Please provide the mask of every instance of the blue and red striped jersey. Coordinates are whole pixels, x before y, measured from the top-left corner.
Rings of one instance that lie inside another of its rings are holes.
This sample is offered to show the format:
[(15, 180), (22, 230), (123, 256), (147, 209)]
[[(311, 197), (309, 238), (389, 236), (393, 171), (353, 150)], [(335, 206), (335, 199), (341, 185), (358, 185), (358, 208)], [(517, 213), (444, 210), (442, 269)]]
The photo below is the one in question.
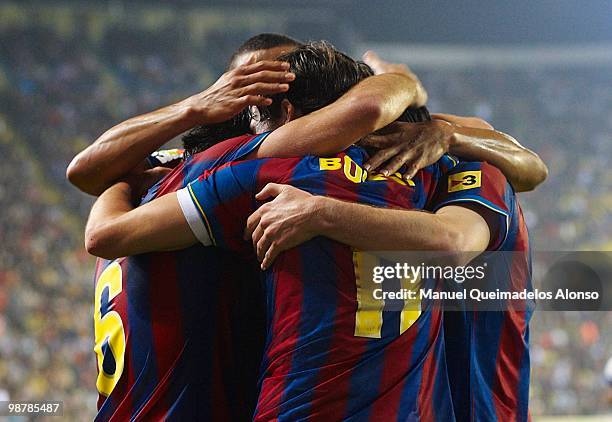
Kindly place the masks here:
[[(535, 305), (533, 301), (502, 301), (490, 309), (480, 311), (464, 301), (461, 311), (447, 311), (444, 322), (449, 375), (456, 415), (459, 420), (482, 421), (527, 421), (529, 417), (528, 402), (530, 373), (528, 324)], [(486, 291), (532, 291), (531, 264), (528, 232), (519, 203), (512, 188), (500, 171), (489, 164), (468, 162), (459, 164), (449, 169), (444, 177), (439, 179), (436, 196), (429, 206), (432, 211), (451, 204), (476, 204), (483, 213), (488, 210), (493, 219), (489, 252), (479, 257), (489, 264), (485, 278), (480, 284)]]
[[(252, 263), (225, 251), (197, 245), (182, 251), (144, 254), (111, 261), (97, 260), (95, 281), (95, 347), (98, 371), (97, 385), (99, 393), (97, 420), (229, 420), (242, 421), (251, 417), (255, 406), (257, 377), (264, 341), (265, 319), (260, 285), (256, 282), (258, 270)], [(227, 161), (241, 159), (255, 149), (267, 135), (247, 135), (222, 142), (207, 150), (186, 159), (148, 193), (143, 202), (180, 189), (206, 171)]]
[[(267, 337), (260, 379), (260, 390), (255, 420), (437, 420), (444, 421), (455, 420), (446, 368), (442, 310), (426, 300), (419, 307), (409, 306), (389, 309), (385, 301), (374, 299), (372, 279), (356, 276), (368, 256), (327, 238), (318, 237), (279, 255), (274, 264), (263, 276), (267, 307)], [(231, 163), (210, 172), (178, 192), (179, 201), (188, 222), (202, 243), (248, 254), (252, 253), (252, 246), (242, 238), (247, 217), (261, 205), (253, 196), (269, 182), (286, 183), (315, 194), (382, 207), (397, 207), (407, 209), (422, 209), (433, 200), (433, 190), (442, 171), (439, 164), (423, 169), (409, 184), (396, 176), (368, 175), (361, 165), (367, 157), (362, 148), (353, 147), (333, 158), (264, 159)], [(441, 162), (451, 162), (452, 158), (446, 157)]]

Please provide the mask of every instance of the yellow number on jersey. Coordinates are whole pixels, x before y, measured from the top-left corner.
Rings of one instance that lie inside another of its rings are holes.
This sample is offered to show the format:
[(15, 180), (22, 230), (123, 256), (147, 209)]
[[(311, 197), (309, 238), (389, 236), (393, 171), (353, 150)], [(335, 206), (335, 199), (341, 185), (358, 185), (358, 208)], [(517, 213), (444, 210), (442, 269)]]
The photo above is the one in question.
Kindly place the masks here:
[(355, 316), (355, 327), (354, 336), (358, 337), (381, 338), (381, 334), (383, 319), (382, 311), (385, 303), (383, 299), (378, 299), (374, 297), (374, 290), (377, 286), (374, 282), (372, 278), (368, 276), (368, 268), (373, 268), (378, 261), (373, 255), (359, 252), (353, 252), (353, 259), (356, 283), (357, 309)]
[[(120, 315), (115, 311), (109, 308), (111, 300), (122, 292), (122, 269), (118, 262), (113, 262), (103, 271), (98, 280), (95, 290), (94, 325), (95, 333), (95, 345), (94, 350), (97, 356), (98, 376), (96, 383), (97, 388), (100, 393), (107, 396), (112, 392), (120, 378), (124, 367), (124, 357), (126, 346), (124, 327)], [(105, 313), (101, 314), (103, 305)]]
[[(360, 252), (353, 252), (353, 259), (356, 282), (357, 310), (355, 316), (355, 327), (354, 336), (358, 337), (377, 338), (382, 338), (383, 312), (385, 304), (384, 299), (375, 297), (375, 290), (383, 288), (381, 284), (376, 284), (373, 280), (372, 276), (374, 267), (380, 264), (379, 258), (371, 254)], [(400, 315), (400, 335), (404, 333), (417, 320), (421, 313), (420, 300), (416, 299), (404, 299), (404, 303)], [(414, 290), (418, 287), (419, 283), (412, 283), (406, 279), (400, 279), (400, 285), (401, 289)]]

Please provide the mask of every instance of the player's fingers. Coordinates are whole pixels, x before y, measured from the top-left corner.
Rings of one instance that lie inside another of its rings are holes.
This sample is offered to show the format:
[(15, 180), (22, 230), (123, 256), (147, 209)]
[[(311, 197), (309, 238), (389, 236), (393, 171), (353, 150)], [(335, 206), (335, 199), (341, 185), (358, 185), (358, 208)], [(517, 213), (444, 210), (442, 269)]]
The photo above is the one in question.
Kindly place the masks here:
[(240, 86), (246, 86), (255, 83), (259, 82), (274, 83), (285, 83), (293, 81), (295, 78), (295, 74), (291, 72), (281, 71), (269, 71), (265, 71), (257, 72), (252, 74), (241, 76), (238, 79)]
[(238, 106), (242, 108), (253, 105), (256, 106), (268, 106), (272, 104), (273, 100), (269, 98), (263, 96), (257, 95), (246, 95), (239, 98), (236, 102)]
[(415, 148), (415, 152), (413, 158), (406, 163), (406, 170), (404, 174), (405, 178), (412, 178), (420, 170), (438, 161), (445, 153), (445, 149), (441, 147), (435, 148), (429, 145), (421, 145)]
[(252, 243), (255, 250), (257, 250), (257, 246), (259, 241), (263, 235), (264, 235), (265, 231), (261, 224), (258, 224), (256, 228), (254, 230), (251, 236)]
[(413, 178), (417, 172), (421, 169), (426, 165), (422, 155), (417, 153), (413, 153), (410, 157), (407, 158), (404, 164), (405, 168), (402, 176), (405, 181), (409, 180)]
[(372, 64), (376, 64), (381, 61), (380, 57), (373, 51), (372, 50), (368, 50), (363, 54), (362, 58), (365, 63), (371, 66)]
[(245, 65), (249, 65), (253, 64), (257, 62), (256, 56), (257, 55), (253, 52), (249, 54), (247, 58), (243, 64), (243, 66)]
[(383, 174), (394, 174), (413, 156), (413, 152), (410, 150), (400, 150), (397, 154), (385, 163), (381, 168), (380, 172)]
[(253, 233), (259, 224), (262, 214), (262, 209), (260, 208), (257, 210), (248, 217), (244, 233), (244, 240), (248, 241), (248, 240), (252, 239)]
[(245, 64), (240, 66), (235, 70), (236, 74), (242, 75), (246, 75), (258, 72), (265, 70), (274, 71), (285, 71), (289, 70), (290, 66), (288, 62), (265, 60), (250, 64)]
[(260, 201), (263, 201), (269, 198), (278, 196), (285, 189), (286, 185), (279, 184), (275, 183), (268, 183), (261, 191), (256, 194), (255, 198)]
[(402, 175), (404, 180), (407, 181), (413, 179), (416, 174), (418, 171), (426, 166), (425, 162), (420, 158), (417, 158), (416, 160), (408, 162), (406, 165), (405, 170), (403, 175)]
[(389, 144), (389, 140), (388, 136), (384, 135), (370, 134), (364, 140), (368, 147), (374, 147), (372, 148), (382, 149), (388, 146)]
[(147, 170), (144, 172), (146, 176), (153, 180), (157, 181), (164, 177), (173, 171), (171, 170), (173, 169), (166, 167), (159, 166)]
[(256, 252), (258, 260), (262, 262), (267, 252), (271, 245), (273, 236), (269, 233), (265, 232), (259, 239), (256, 246)]
[(251, 95), (270, 95), (288, 91), (289, 85), (285, 83), (270, 83), (256, 82), (258, 83), (251, 84), (241, 88), (238, 96)]
[(141, 187), (143, 191), (146, 191), (170, 173), (172, 169), (165, 167), (158, 166), (160, 167), (155, 167), (147, 170), (143, 172), (142, 177), (142, 185)]
[(278, 255), (282, 250), (279, 245), (278, 243), (274, 242), (270, 245), (270, 247), (266, 252), (264, 257), (261, 263), (261, 269), (265, 271), (266, 270), (270, 267)]
[[(397, 154), (397, 148), (388, 148), (379, 151), (365, 163), (364, 167), (369, 171), (374, 171), (378, 169), (381, 165)], [(380, 172), (386, 176), (389, 175)]]

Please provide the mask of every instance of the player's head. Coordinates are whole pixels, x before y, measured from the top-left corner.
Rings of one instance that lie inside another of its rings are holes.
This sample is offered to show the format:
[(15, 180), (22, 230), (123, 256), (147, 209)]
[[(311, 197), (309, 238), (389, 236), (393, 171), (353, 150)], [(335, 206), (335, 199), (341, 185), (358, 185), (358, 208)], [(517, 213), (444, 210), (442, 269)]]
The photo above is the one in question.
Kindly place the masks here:
[(278, 59), (289, 63), (291, 71), (296, 75), (287, 92), (273, 96), (273, 104), (268, 107), (251, 107), (252, 118), (251, 129), (257, 133), (274, 129), (289, 121), (322, 108), (335, 101), (358, 82), (372, 74), (371, 69), (363, 63), (359, 63), (337, 50), (329, 43), (322, 41), (304, 44), (278, 57)]
[[(290, 62), (292, 70), (297, 76), (285, 98), (289, 101), (293, 100), (294, 110), (303, 115), (329, 104), (337, 99), (352, 86), (361, 80), (374, 74), (372, 70), (366, 63), (356, 61), (334, 49), (331, 45), (323, 42), (305, 44), (282, 34), (263, 33), (250, 38), (241, 45), (231, 57), (228, 68), (233, 68), (243, 63), (255, 53), (257, 60), (267, 60), (278, 59)], [(223, 140), (244, 134), (253, 129), (259, 132), (280, 126), (282, 111), (280, 107), (283, 99), (281, 95), (269, 110), (246, 110), (228, 121), (212, 125), (195, 127), (183, 137), (183, 146), (188, 155), (202, 151)], [(257, 126), (249, 123), (251, 113), (264, 124)], [(410, 121), (420, 121), (420, 119), (405, 119), (411, 113), (404, 113), (399, 120)], [(268, 119), (275, 110), (276, 121)], [(294, 112), (292, 118), (298, 117)], [(301, 100), (300, 95), (305, 96)]]
[[(246, 109), (244, 112), (227, 121), (211, 125), (203, 125), (195, 127), (186, 133), (182, 138), (183, 146), (188, 156), (203, 151), (221, 141), (227, 139), (244, 134), (249, 131), (249, 115)], [(242, 64), (254, 55), (256, 61), (265, 60), (274, 60), (280, 55), (289, 52), (303, 43), (285, 35), (270, 33), (263, 33), (254, 36), (245, 41), (234, 53), (231, 57), (228, 66), (228, 71)]]
[(289, 52), (295, 48), (301, 46), (302, 43), (286, 35), (271, 33), (263, 33), (254, 36), (245, 41), (234, 53), (231, 57), (229, 62), (228, 69), (232, 69), (246, 62), (250, 57), (255, 56), (256, 61), (265, 60), (272, 60), (285, 53)]

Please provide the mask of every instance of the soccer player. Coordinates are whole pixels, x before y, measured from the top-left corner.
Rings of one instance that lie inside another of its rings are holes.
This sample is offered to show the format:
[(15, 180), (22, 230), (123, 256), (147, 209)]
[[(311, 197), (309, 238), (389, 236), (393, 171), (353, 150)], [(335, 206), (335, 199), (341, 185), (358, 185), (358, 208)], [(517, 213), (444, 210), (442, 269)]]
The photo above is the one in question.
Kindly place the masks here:
[[(253, 406), (249, 406), (248, 391), (254, 391), (255, 380), (248, 377), (259, 362), (257, 338), (265, 329), (256, 325), (258, 300), (256, 289), (250, 288), (254, 277), (248, 272), (250, 263), (237, 260), (200, 245), (175, 252), (134, 255), (111, 262), (99, 262), (96, 276), (95, 323), (99, 376), (97, 384), (100, 394), (98, 419), (120, 418), (192, 418), (241, 420), (251, 416)], [(415, 99), (415, 82), (402, 75), (387, 74), (368, 79), (327, 108), (323, 116), (313, 115), (307, 122), (311, 128), (325, 129), (333, 118), (336, 127), (347, 127), (335, 140), (347, 145), (362, 136), (391, 122)], [(173, 170), (150, 195), (150, 199), (175, 191), (205, 171), (229, 160), (238, 160), (257, 148), (273, 153), (277, 141), (264, 142), (264, 135), (246, 135), (223, 142), (195, 155)], [(200, 104), (210, 116), (221, 112), (229, 113), (224, 102), (209, 101), (207, 106)], [(262, 65), (257, 63), (241, 66), (228, 74), (242, 78)], [(328, 104), (343, 94), (344, 90), (329, 90), (323, 101)], [(227, 102), (238, 112), (244, 105), (232, 99), (232, 83)], [(135, 179), (146, 188), (146, 177), (139, 175)], [(295, 150), (307, 147), (308, 142), (293, 146)], [(227, 73), (217, 85), (226, 86)], [(302, 138), (299, 128), (288, 129)], [(246, 352), (244, 357), (238, 357), (237, 353), (242, 350)], [(352, 120), (356, 115), (360, 119), (357, 125)], [(142, 186), (134, 198), (140, 198)], [(266, 99), (255, 98), (261, 104)]]
[[(378, 417), (400, 420), (414, 418), (448, 420), (454, 417), (445, 365), (441, 311), (422, 302), (418, 315), (404, 310), (382, 314), (382, 307), (373, 313), (366, 306), (360, 314), (359, 294), (367, 302), (368, 287), (355, 278), (352, 251), (348, 248), (321, 237), (284, 253), (266, 275), (266, 291), (268, 299), (268, 335), (256, 418), (263, 420), (278, 418), (294, 419), (311, 417), (322, 420), (367, 417), (371, 412)], [(453, 200), (434, 193), (441, 174), (448, 174), (454, 169), (459, 181), (468, 171), (473, 178), (459, 183), (480, 188), (476, 193), (489, 192), (489, 201), (500, 203), (513, 197), (503, 195), (505, 180), (499, 171), (488, 165), (479, 163), (461, 164), (450, 158), (421, 172), (409, 183), (397, 177), (368, 177), (363, 168), (366, 155), (360, 148), (350, 148), (346, 153), (330, 159), (307, 158), (258, 160), (229, 164), (206, 174), (178, 194), (170, 194), (133, 210), (130, 205), (131, 187), (125, 183), (115, 185), (102, 195), (92, 210), (87, 235), (91, 251), (103, 255), (139, 253), (158, 249), (187, 247), (196, 241), (246, 253), (250, 250), (241, 236), (247, 215), (260, 204), (254, 197), (255, 193), (270, 181), (287, 181), (314, 193), (376, 205), (408, 208), (441, 207), (435, 215), (412, 211), (406, 218), (411, 221), (416, 243), (428, 249), (482, 251), (503, 241), (501, 224), (488, 225), (487, 220), (505, 220), (506, 216), (498, 210), (480, 210), (482, 215), (469, 208), (449, 205)], [(270, 129), (292, 118), (301, 109), (285, 99), (271, 112)], [(322, 53), (305, 47), (285, 56), (298, 61), (294, 65), (314, 62), (335, 56), (327, 50)], [(317, 74), (301, 85), (305, 105), (313, 95), (330, 88), (316, 85)], [(135, 222), (158, 221), (156, 228), (144, 224), (134, 227)], [(339, 69), (338, 61), (334, 60), (333, 69)], [(280, 130), (267, 135), (271, 140)]]
[[(436, 126), (406, 126), (397, 128), (388, 136), (373, 138), (372, 143), (381, 152), (370, 159), (367, 167), (391, 174), (404, 163), (407, 168), (407, 176), (436, 161), (446, 152), (477, 161), (487, 161), (500, 169), (512, 184), (517, 192), (532, 190), (546, 178), (547, 172), (546, 166), (538, 156), (509, 136), (493, 130), (491, 125), (479, 118), (454, 116), (449, 114), (435, 114)], [(80, 190), (97, 196), (119, 179), (129, 174), (139, 174), (144, 170), (161, 163), (155, 158), (146, 158), (168, 141), (188, 130), (201, 127), (203, 114), (201, 105), (209, 95), (216, 95), (214, 91), (206, 90), (187, 99), (147, 114), (132, 118), (110, 129), (74, 158), (67, 169), (67, 178)], [(231, 57), (227, 69), (231, 70), (249, 61), (269, 61), (303, 44), (285, 35), (264, 33), (252, 37), (243, 43)], [(364, 60), (377, 73), (403, 73), (416, 80), (419, 98), (418, 105), (425, 105), (427, 94), (416, 76), (406, 66), (387, 63), (372, 52), (364, 54)], [(240, 130), (236, 131), (232, 120), (220, 123), (223, 134), (217, 141), (243, 134)], [(186, 148), (193, 146), (192, 151), (201, 150), (206, 143), (199, 139), (200, 131), (195, 131)], [(161, 154), (176, 164), (180, 155), (175, 152)], [(339, 151), (312, 150), (307, 153), (333, 154)], [(437, 130), (442, 126), (439, 120), (445, 121), (453, 125)], [(275, 79), (267, 82), (291, 82)], [(290, 156), (290, 151), (286, 151), (283, 156)], [(266, 157), (264, 153), (256, 157)]]
[[(431, 215), (392, 210), (383, 210), (309, 194), (292, 186), (275, 184), (268, 185), (257, 197), (261, 201), (275, 197), (273, 201), (262, 207), (249, 218), (248, 230), (264, 267), (270, 267), (277, 256), (284, 256), (281, 252), (317, 236), (325, 236), (361, 250), (402, 250), (406, 251), (429, 249), (425, 237), (449, 243), (448, 250), (456, 253), (480, 251), (472, 247), (465, 247), (465, 239), (475, 234), (458, 230), (462, 221), (449, 218), (447, 223), (456, 226), (449, 229), (444, 223), (445, 208), (466, 207), (485, 217), (490, 239), (486, 245), (486, 250), (512, 252), (490, 259), (495, 265), (488, 265), (492, 275), (485, 280), (494, 285), (486, 289), (510, 291), (531, 290), (531, 270), (528, 235), (522, 212), (510, 184), (484, 164), (462, 163), (448, 171), (440, 181), (435, 205), (425, 208), (435, 212), (434, 224), (423, 226), (419, 223), (430, 219)], [(461, 312), (451, 311), (444, 319), (447, 362), (456, 416), (460, 420), (513, 420), (526, 421), (528, 417), (529, 368), (528, 325), (534, 305), (530, 300), (523, 303), (501, 303), (501, 307), (480, 312), (467, 307)], [(485, 173), (489, 179), (484, 183)]]
[[(459, 420), (528, 420), (529, 368), (528, 325), (533, 307), (533, 301), (501, 303), (498, 308), (480, 312), (464, 308), (462, 312), (453, 311), (445, 318), (446, 346), (455, 413)], [(252, 234), (253, 243), (264, 268), (268, 267), (278, 253), (318, 235), (324, 235), (357, 248), (373, 250), (420, 250), (423, 246), (414, 241), (413, 228), (401, 213), (371, 209), (367, 207), (310, 196), (289, 186), (272, 185), (258, 196), (262, 200), (277, 197), (270, 205), (261, 208), (249, 218), (248, 233)], [(464, 206), (477, 203), (485, 207), (500, 209), (507, 216), (505, 241), (497, 246), (489, 245), (488, 250), (500, 251), (490, 260), (496, 269), (487, 280), (489, 290), (519, 291), (532, 289), (528, 232), (518, 202), (512, 193), (514, 186), (504, 187), (504, 196), (513, 198), (496, 204), (480, 193), (483, 187), (455, 190), (451, 194), (452, 186), (446, 186), (451, 203), (460, 203)], [(448, 175), (447, 184), (456, 183), (456, 171)], [(363, 229), (357, 231), (349, 229), (356, 224)]]
[[(127, 121), (108, 132), (97, 142), (73, 161), (68, 173), (72, 181), (91, 193), (98, 193), (112, 180), (134, 166), (141, 169), (144, 156), (186, 128), (195, 124), (193, 118), (199, 116), (183, 104), (179, 104)], [(518, 170), (518, 161), (513, 157), (522, 157), (530, 153), (520, 148), (508, 149), (508, 139), (491, 131), (481, 131), (481, 136), (467, 135), (465, 129), (456, 127), (456, 133), (444, 132), (445, 137), (440, 137), (436, 131), (426, 127), (410, 131), (405, 126), (402, 133), (394, 134), (394, 139), (417, 137), (416, 150), (422, 149), (429, 136), (437, 142), (430, 144), (448, 148), (448, 140), (454, 137), (463, 140), (463, 145), (488, 145), (487, 149), (480, 147), (481, 151), (494, 158), (505, 153), (508, 157), (500, 166), (513, 175), (522, 174)], [(191, 175), (231, 158), (238, 158), (244, 154), (228, 155), (231, 148), (227, 147), (211, 151), (211, 154), (189, 162), (168, 180), (164, 181), (163, 189), (156, 188), (148, 198), (164, 194), (184, 185), (190, 180)], [(253, 50), (261, 57), (272, 53), (274, 58), (277, 53), (293, 48), (296, 42), (285, 37), (267, 34), (248, 40), (232, 59), (233, 67), (247, 56), (248, 52)], [(217, 370), (217, 375), (232, 379), (227, 373), (235, 374), (242, 371), (228, 361), (229, 354), (224, 350), (220, 350), (219, 355), (224, 356), (227, 366), (223, 371)], [(239, 309), (242, 305), (234, 305), (234, 309), (225, 313), (218, 311), (218, 315), (233, 315), (233, 325), (238, 325), (241, 321)], [(215, 341), (229, 337), (231, 330), (224, 331), (218, 327)], [(210, 91), (191, 97), (191, 106), (196, 106)], [(226, 267), (223, 277), (230, 279), (228, 267), (234, 267), (235, 262), (229, 261)], [(422, 160), (432, 159), (422, 151), (420, 156), (411, 156)], [(208, 259), (208, 265), (219, 265), (220, 259)], [(148, 159), (162, 165), (159, 156)], [(88, 174), (83, 171), (92, 166), (95, 171)], [(301, 151), (295, 150), (287, 155), (299, 155)], [(160, 261), (161, 257), (150, 257), (151, 261)], [(214, 304), (214, 297), (210, 296), (207, 303)], [(223, 385), (223, 380), (219, 378), (214, 382)], [(431, 157), (438, 153), (432, 147)], [(210, 276), (220, 273), (207, 271)], [(392, 144), (392, 149), (397, 149), (398, 145)], [(406, 155), (406, 148), (399, 151)], [(170, 154), (170, 158), (175, 158), (177, 154)], [(196, 145), (193, 152), (202, 146)], [(248, 139), (243, 139), (244, 143), (248, 145)], [(203, 360), (205, 367), (209, 361)], [(314, 149), (306, 152), (318, 152)], [(259, 144), (260, 138), (254, 144)], [(239, 396), (234, 393), (234, 399)], [(233, 409), (239, 408), (234, 404)]]
[[(99, 260), (96, 267), (94, 321), (98, 376), (96, 384), (99, 394), (97, 420), (190, 418), (222, 420), (243, 420), (250, 418), (255, 400), (254, 383), (260, 358), (258, 354), (263, 342), (262, 331), (263, 314), (257, 290), (250, 289), (248, 263), (236, 266), (237, 261), (217, 251), (195, 246), (179, 252), (139, 255), (112, 261)], [(257, 95), (281, 92), (288, 72), (284, 63), (265, 62), (245, 65), (221, 77), (189, 110), (192, 118), (205, 113), (201, 118), (212, 123), (227, 119), (250, 103), (261, 103), (265, 99)], [(178, 166), (151, 197), (183, 186), (190, 172), (199, 173), (225, 160), (238, 159), (247, 154), (262, 140), (256, 136), (243, 136), (234, 139)], [(150, 173), (137, 176), (146, 188)], [(241, 86), (231, 87), (237, 78), (247, 79)], [(251, 352), (242, 358), (236, 355), (245, 348)], [(152, 157), (164, 164), (164, 157)], [(244, 324), (248, 312), (250, 326)], [(261, 72), (269, 72), (264, 78)]]

